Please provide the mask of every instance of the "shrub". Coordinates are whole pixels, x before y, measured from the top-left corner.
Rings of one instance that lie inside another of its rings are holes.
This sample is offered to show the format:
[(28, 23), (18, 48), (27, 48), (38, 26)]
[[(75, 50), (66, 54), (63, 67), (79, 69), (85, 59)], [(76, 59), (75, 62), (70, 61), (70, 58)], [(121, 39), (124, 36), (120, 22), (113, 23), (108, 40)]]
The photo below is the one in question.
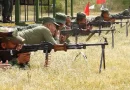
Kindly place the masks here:
[[(56, 6), (55, 4), (56, 8), (55, 10), (57, 11), (55, 12), (62, 12), (63, 10), (62, 4), (60, 0), (56, 0)], [(50, 12), (53, 12), (53, 0), (51, 0), (50, 3)], [(46, 12), (47, 14), (48, 10), (48, 6), (43, 6), (43, 12)], [(43, 4), (48, 4), (48, 0), (43, 0), (43, 2), (42, 0)]]

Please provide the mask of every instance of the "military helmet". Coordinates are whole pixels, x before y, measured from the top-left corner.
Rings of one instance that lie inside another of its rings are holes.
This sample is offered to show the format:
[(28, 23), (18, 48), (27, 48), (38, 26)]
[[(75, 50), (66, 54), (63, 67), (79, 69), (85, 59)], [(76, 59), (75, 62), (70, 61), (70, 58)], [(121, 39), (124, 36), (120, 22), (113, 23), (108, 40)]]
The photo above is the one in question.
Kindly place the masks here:
[(109, 9), (108, 8), (105, 8), (101, 9), (102, 14), (104, 12), (109, 12)]
[(50, 17), (44, 17), (43, 16), (42, 21), (43, 24), (48, 23), (53, 23), (57, 26), (59, 26), (58, 22), (57, 24), (54, 18)]
[(86, 18), (86, 14), (83, 12), (78, 12), (77, 15), (76, 19), (77, 17), (77, 19), (82, 18)]
[(56, 13), (55, 19), (57, 24), (58, 23), (65, 24), (66, 22), (66, 18), (67, 16), (63, 13)]

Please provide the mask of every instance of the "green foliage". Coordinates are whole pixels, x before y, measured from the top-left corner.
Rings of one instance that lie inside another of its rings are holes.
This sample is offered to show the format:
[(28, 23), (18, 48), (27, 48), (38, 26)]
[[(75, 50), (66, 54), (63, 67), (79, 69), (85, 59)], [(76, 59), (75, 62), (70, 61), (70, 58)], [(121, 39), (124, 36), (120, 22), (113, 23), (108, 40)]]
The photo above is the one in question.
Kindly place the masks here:
[(124, 6), (124, 8), (129, 7), (130, 5), (130, 0), (123, 0), (122, 2)]
[[(46, 0), (41, 1), (44, 2), (42, 3), (46, 5), (46, 6), (43, 6), (43, 10), (44, 12), (48, 12), (48, 6), (47, 4), (49, 3), (50, 7), (49, 8), (50, 8), (50, 12), (53, 12), (53, 0)], [(60, 12), (64, 10), (63, 9), (62, 4), (60, 0), (56, 0), (56, 12)], [(51, 1), (49, 2), (47, 1)]]
[(109, 0), (107, 4), (109, 5), (107, 6), (112, 8), (110, 9), (116, 11), (123, 10), (129, 7), (130, 3), (130, 0), (120, 0), (116, 1), (118, 0), (113, 0), (112, 2), (110, 1)]
[[(119, 11), (120, 9), (120, 11), (125, 9), (129, 7), (130, 3), (130, 1), (128, 0), (117, 0), (119, 1), (115, 0), (110, 1), (112, 0), (106, 0), (106, 4), (105, 4), (109, 10), (114, 11)], [(95, 9), (90, 11), (94, 12), (100, 11), (101, 4), (100, 6), (100, 4), (96, 4), (96, 0), (90, 0), (92, 1), (88, 0), (90, 1), (86, 0), (73, 0), (73, 4), (74, 10), (73, 9), (74, 12), (83, 11), (87, 3), (90, 2), (90, 6), (91, 5), (95, 4)], [(63, 12), (65, 9), (65, 0), (56, 0), (56, 12)], [(50, 8), (49, 8), (51, 13), (52, 11), (53, 13), (53, 0), (43, 0), (42, 1), (44, 4), (48, 4), (48, 1), (50, 1)], [(67, 0), (68, 4), (67, 2), (68, 6), (67, 4), (68, 10), (69, 13), (71, 9), (70, 10), (71, 4), (71, 0)], [(43, 7), (42, 11), (46, 13), (48, 12), (48, 6), (43, 6)]]

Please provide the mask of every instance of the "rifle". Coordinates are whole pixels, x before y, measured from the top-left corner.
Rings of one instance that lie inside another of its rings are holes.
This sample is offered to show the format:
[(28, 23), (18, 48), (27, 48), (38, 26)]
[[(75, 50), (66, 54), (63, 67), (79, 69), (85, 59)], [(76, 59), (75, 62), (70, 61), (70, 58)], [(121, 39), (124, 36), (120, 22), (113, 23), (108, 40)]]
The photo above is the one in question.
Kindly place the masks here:
[[(126, 30), (128, 27), (128, 23), (130, 26), (130, 20), (129, 22), (130, 16), (129, 14), (129, 16), (117, 15), (116, 16), (112, 16), (112, 18), (119, 20), (118, 19), (120, 20), (120, 27), (122, 27), (122, 23), (126, 23), (126, 27), (127, 25)], [(126, 22), (122, 22), (123, 19), (127, 19), (127, 21)]]
[(107, 33), (106, 34), (111, 31), (112, 35), (112, 46), (114, 49), (114, 33), (115, 29), (113, 26), (111, 29), (97, 30), (92, 30), (80, 29), (76, 29), (66, 30), (62, 30), (61, 29), (60, 34), (65, 35), (69, 34), (70, 35), (75, 35), (75, 40), (76, 44), (78, 40), (78, 35), (82, 33), (85, 35), (87, 35), (91, 33), (91, 35), (85, 40), (87, 41), (96, 33), (100, 34), (99, 35), (103, 32), (106, 31)]
[(114, 16), (116, 17), (111, 17), (117, 19), (121, 19), (121, 21), (120, 22), (115, 21), (117, 22), (104, 21), (94, 21), (96, 22), (93, 21), (89, 23), (88, 24), (88, 25), (99, 26), (99, 30), (100, 29), (103, 27), (111, 27), (109, 26), (113, 27), (113, 24), (119, 24), (120, 23), (121, 28), (122, 27), (122, 23), (124, 23), (126, 24), (126, 38), (128, 35), (128, 28), (130, 25), (130, 21), (128, 20), (124, 22), (122, 20), (123, 19), (130, 19), (130, 16), (116, 16), (118, 17)]
[(2, 50), (0, 50), (0, 53), (7, 53), (7, 55), (9, 55), (13, 57), (14, 57), (19, 53), (30, 52), (39, 50), (43, 50), (43, 53), (45, 53), (45, 66), (48, 66), (48, 53), (50, 53), (53, 48), (55, 52), (58, 51), (67, 51), (69, 49), (86, 49), (86, 46), (101, 46), (102, 50), (100, 65), (99, 72), (101, 72), (102, 64), (103, 61), (104, 68), (105, 70), (105, 45), (108, 45), (107, 39), (105, 37), (105, 41), (102, 43), (88, 44), (65, 44), (67, 43), (63, 44), (60, 44), (54, 45), (48, 42), (43, 42), (39, 44), (29, 44), (23, 45), (22, 49), (19, 51), (18, 51), (14, 49)]
[(112, 18), (117, 19), (130, 19), (130, 14), (129, 16), (117, 15), (116, 16), (112, 16)]
[(100, 30), (102, 27), (110, 27), (111, 26), (111, 22), (100, 20), (96, 21), (93, 21), (88, 23), (87, 25), (98, 26)]
[(122, 23), (125, 23), (126, 25), (125, 24), (126, 28), (126, 38), (128, 35), (128, 28), (130, 24), (130, 21), (128, 20), (124, 22), (121, 21), (121, 22), (111, 22), (113, 27), (113, 24), (119, 24), (120, 23), (120, 27), (122, 27)]

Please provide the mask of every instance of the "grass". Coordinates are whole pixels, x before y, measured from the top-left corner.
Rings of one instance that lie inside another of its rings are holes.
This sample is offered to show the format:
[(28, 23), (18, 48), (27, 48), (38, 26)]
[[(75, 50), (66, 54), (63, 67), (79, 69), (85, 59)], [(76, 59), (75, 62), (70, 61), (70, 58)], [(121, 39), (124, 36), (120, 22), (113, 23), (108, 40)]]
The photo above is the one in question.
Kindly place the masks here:
[[(105, 49), (106, 59), (106, 68), (104, 71), (102, 68), (102, 72), (99, 74), (99, 68), (101, 52), (101, 47), (99, 46), (92, 46), (85, 48), (87, 49), (79, 50), (68, 50), (67, 52), (61, 51), (54, 52), (53, 50), (51, 53), (51, 58), (49, 67), (45, 68), (44, 66), (44, 62), (45, 56), (42, 52), (43, 51), (38, 51), (32, 54), (31, 56), (31, 60), (30, 62), (31, 68), (26, 70), (22, 70), (15, 67), (12, 67), (12, 69), (4, 70), (0, 69), (0, 90), (129, 90), (130, 88), (130, 76), (129, 78), (130, 71), (130, 67), (129, 69), (130, 63), (130, 59), (129, 61), (130, 55), (129, 53), (130, 49), (129, 45), (130, 43), (130, 36), (126, 37), (125, 32), (125, 27), (121, 28), (120, 27), (119, 25), (116, 25), (116, 30), (114, 34), (115, 35), (114, 40), (115, 38), (115, 46), (112, 50), (111, 43), (111, 32), (106, 35), (104, 33), (100, 36), (104, 36), (107, 37), (109, 44)], [(87, 43), (95, 43), (99, 42), (101, 37), (99, 37), (96, 33)], [(85, 61), (81, 54), (74, 62), (74, 58), (79, 52), (83, 52), (87, 57), (87, 61)], [(87, 36), (82, 36), (78, 38), (78, 42), (86, 43), (86, 41)], [(74, 37), (70, 37), (70, 41), (74, 42)]]
[[(0, 90), (129, 90), (130, 88), (130, 76), (129, 78), (130, 72), (130, 67), (129, 69), (130, 63), (130, 59), (129, 61), (130, 55), (129, 53), (130, 49), (129, 45), (130, 43), (130, 36), (126, 37), (125, 32), (125, 27), (121, 28), (117, 24), (116, 26), (116, 30), (114, 34), (115, 44), (115, 46), (112, 50), (111, 45), (111, 32), (106, 35), (103, 33), (99, 38), (98, 34), (94, 35), (88, 42), (85, 41), (87, 37), (88, 36), (81, 36), (78, 38), (78, 42), (81, 43), (96, 43), (100, 41), (101, 36), (103, 36), (107, 37), (109, 44), (105, 49), (106, 59), (106, 69), (104, 70), (99, 74), (99, 68), (101, 53), (101, 48), (100, 46), (90, 47), (85, 48), (87, 49), (79, 50), (68, 50), (67, 52), (61, 51), (54, 52), (53, 50), (51, 53), (51, 58), (49, 67), (47, 68), (44, 67), (45, 56), (46, 55), (41, 52), (43, 51), (38, 51), (32, 54), (30, 64), (31, 68), (26, 70), (22, 70), (13, 66), (12, 69), (4, 70), (0, 69)], [(85, 3), (81, 3), (85, 0), (80, 0), (81, 2), (74, 0), (79, 5), (74, 5), (75, 9), (74, 8), (74, 12), (79, 11), (83, 11), (85, 6), (88, 1), (85, 1)], [(84, 53), (87, 57), (87, 62), (81, 55), (74, 61), (75, 56), (80, 52), (80, 51)], [(91, 10), (90, 15), (97, 15), (97, 12)], [(5, 26), (16, 26), (13, 24), (6, 24), (6, 25), (1, 23), (0, 25)], [(74, 42), (74, 37), (70, 37), (71, 42)], [(110, 8), (112, 8), (112, 4), (110, 4), (110, 6), (107, 4)], [(21, 16), (22, 20), (24, 20), (24, 16)], [(95, 5), (95, 2), (90, 3)], [(100, 8), (100, 5), (98, 5), (97, 8)], [(116, 6), (118, 6), (117, 3)], [(30, 14), (33, 15), (33, 13)], [(14, 21), (14, 16), (13, 19)], [(29, 19), (30, 21), (30, 16)], [(33, 18), (32, 16), (31, 19)]]

